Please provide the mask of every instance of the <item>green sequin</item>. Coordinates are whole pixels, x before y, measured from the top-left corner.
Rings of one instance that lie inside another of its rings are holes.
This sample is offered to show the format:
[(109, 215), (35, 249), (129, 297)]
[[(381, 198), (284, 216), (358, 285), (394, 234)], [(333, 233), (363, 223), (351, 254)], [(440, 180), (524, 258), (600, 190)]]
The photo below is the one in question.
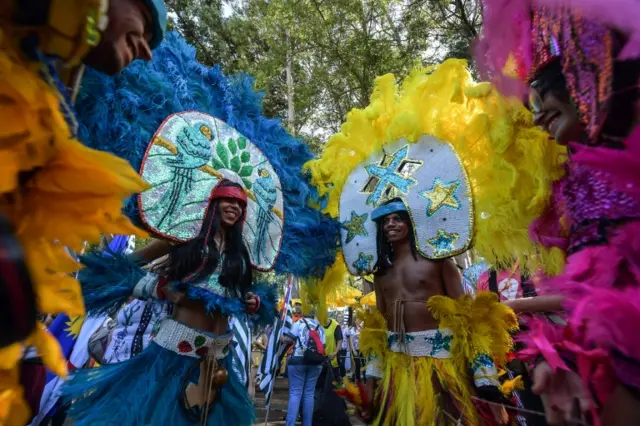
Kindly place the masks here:
[(196, 347), (200, 347), (206, 342), (206, 338), (204, 336), (200, 335), (196, 337), (194, 342)]

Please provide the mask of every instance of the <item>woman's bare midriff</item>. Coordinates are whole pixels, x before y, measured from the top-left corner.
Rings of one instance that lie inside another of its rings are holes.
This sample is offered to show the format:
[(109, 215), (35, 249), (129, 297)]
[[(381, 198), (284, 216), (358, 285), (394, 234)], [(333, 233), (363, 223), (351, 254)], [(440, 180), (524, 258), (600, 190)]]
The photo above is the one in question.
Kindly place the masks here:
[(185, 298), (174, 305), (173, 314), (173, 318), (177, 321), (192, 328), (212, 333), (218, 335), (224, 334), (228, 331), (229, 321), (228, 317), (218, 312), (212, 315), (207, 313), (203, 303), (189, 300)]

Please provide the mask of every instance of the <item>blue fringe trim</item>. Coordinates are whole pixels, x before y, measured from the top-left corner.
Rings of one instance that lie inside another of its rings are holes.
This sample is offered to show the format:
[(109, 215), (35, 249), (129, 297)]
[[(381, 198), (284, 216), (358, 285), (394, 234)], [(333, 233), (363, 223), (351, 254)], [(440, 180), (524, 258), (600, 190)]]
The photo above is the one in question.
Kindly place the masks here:
[(78, 277), (82, 287), (87, 315), (94, 316), (109, 314), (118, 309), (131, 297), (134, 287), (146, 273), (136, 264), (132, 262), (125, 256), (111, 252), (111, 256), (104, 256), (100, 254), (91, 254), (80, 256), (80, 262), (86, 267), (80, 270)]
[[(110, 77), (90, 69), (86, 72), (76, 106), (80, 123), (79, 136), (90, 147), (111, 152), (129, 161), (132, 166), (139, 170), (145, 150), (154, 133), (167, 116), (173, 113), (189, 110), (195, 110), (215, 115), (237, 129), (261, 149), (272, 164), (280, 179), (284, 196), (285, 223), (283, 240), (275, 271), (303, 277), (320, 276), (334, 262), (339, 242), (340, 224), (307, 205), (315, 192), (302, 172), (302, 165), (312, 158), (312, 153), (304, 143), (288, 134), (279, 120), (264, 118), (262, 108), (262, 93), (254, 92), (254, 78), (244, 74), (225, 77), (219, 66), (205, 67), (195, 60), (196, 51), (176, 33), (169, 33), (163, 43), (154, 52), (152, 62), (137, 61), (115, 77)], [(125, 213), (140, 225), (136, 200), (132, 198), (125, 205)]]
[(190, 300), (199, 301), (203, 303), (208, 313), (212, 313), (218, 311), (227, 316), (234, 316), (245, 311), (245, 304), (239, 299), (225, 296), (216, 293), (210, 290), (184, 283), (175, 282), (171, 284), (173, 290), (185, 293)]
[[(142, 353), (124, 362), (102, 366), (98, 368), (77, 370), (63, 386), (62, 391), (63, 402), (70, 406), (69, 414), (74, 420), (74, 426), (93, 426), (118, 424), (120, 426), (159, 425), (185, 426), (194, 424), (186, 416), (180, 405), (183, 380), (189, 369), (198, 363), (197, 359), (183, 356), (163, 348), (152, 341)], [(209, 414), (207, 424), (213, 426), (248, 426), (254, 423), (254, 409), (248, 397), (246, 389), (232, 367), (232, 358), (229, 356), (222, 362), (229, 374), (229, 379), (223, 388), (219, 402), (215, 404)], [(189, 377), (192, 382), (197, 382), (199, 369), (195, 368)]]
[(277, 314), (277, 304), (278, 298), (276, 285), (271, 285), (265, 282), (260, 282), (253, 285), (250, 291), (254, 294), (260, 297), (260, 306), (258, 312), (249, 316), (251, 323), (256, 326), (263, 327), (273, 324), (275, 318)]

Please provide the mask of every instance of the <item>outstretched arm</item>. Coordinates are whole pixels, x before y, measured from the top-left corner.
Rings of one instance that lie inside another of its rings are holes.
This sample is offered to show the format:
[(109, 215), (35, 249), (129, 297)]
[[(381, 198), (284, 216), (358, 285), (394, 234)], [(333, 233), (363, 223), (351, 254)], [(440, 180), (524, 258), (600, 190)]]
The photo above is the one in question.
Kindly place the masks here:
[(516, 314), (523, 313), (559, 312), (564, 310), (562, 304), (564, 297), (556, 295), (542, 295), (538, 296), (505, 301), (501, 303), (511, 307)]
[(462, 282), (462, 278), (460, 273), (453, 259), (446, 259), (442, 261), (442, 277), (444, 285), (445, 292), (447, 296), (451, 298), (456, 299), (465, 294), (463, 289)]

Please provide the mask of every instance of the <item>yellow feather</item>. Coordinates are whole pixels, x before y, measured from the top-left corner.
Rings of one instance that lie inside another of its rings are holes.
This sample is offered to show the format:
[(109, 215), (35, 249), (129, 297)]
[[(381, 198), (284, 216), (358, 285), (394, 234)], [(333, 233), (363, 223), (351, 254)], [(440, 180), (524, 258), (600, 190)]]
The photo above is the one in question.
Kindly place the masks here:
[(529, 224), (543, 212), (549, 200), (550, 183), (562, 176), (566, 151), (533, 125), (531, 113), (527, 111), (519, 100), (501, 97), (489, 83), (478, 83), (474, 81), (464, 60), (450, 59), (438, 66), (414, 69), (401, 85), (396, 85), (395, 76), (388, 74), (376, 79), (370, 105), (363, 109), (354, 109), (348, 115), (339, 132), (330, 137), (321, 156), (309, 162), (305, 166), (320, 194), (329, 196), (325, 212), (336, 218), (342, 189), (350, 173), (370, 155), (380, 151), (383, 146), (405, 136), (412, 143), (420, 134), (430, 134), (453, 145), (469, 175), (474, 202), (475, 220), (475, 248), (489, 263), (497, 265), (512, 265), (514, 258), (520, 258), (524, 268), (536, 270), (541, 267), (552, 274), (560, 271), (564, 261), (562, 253), (558, 250), (549, 250), (533, 243), (528, 236)]

